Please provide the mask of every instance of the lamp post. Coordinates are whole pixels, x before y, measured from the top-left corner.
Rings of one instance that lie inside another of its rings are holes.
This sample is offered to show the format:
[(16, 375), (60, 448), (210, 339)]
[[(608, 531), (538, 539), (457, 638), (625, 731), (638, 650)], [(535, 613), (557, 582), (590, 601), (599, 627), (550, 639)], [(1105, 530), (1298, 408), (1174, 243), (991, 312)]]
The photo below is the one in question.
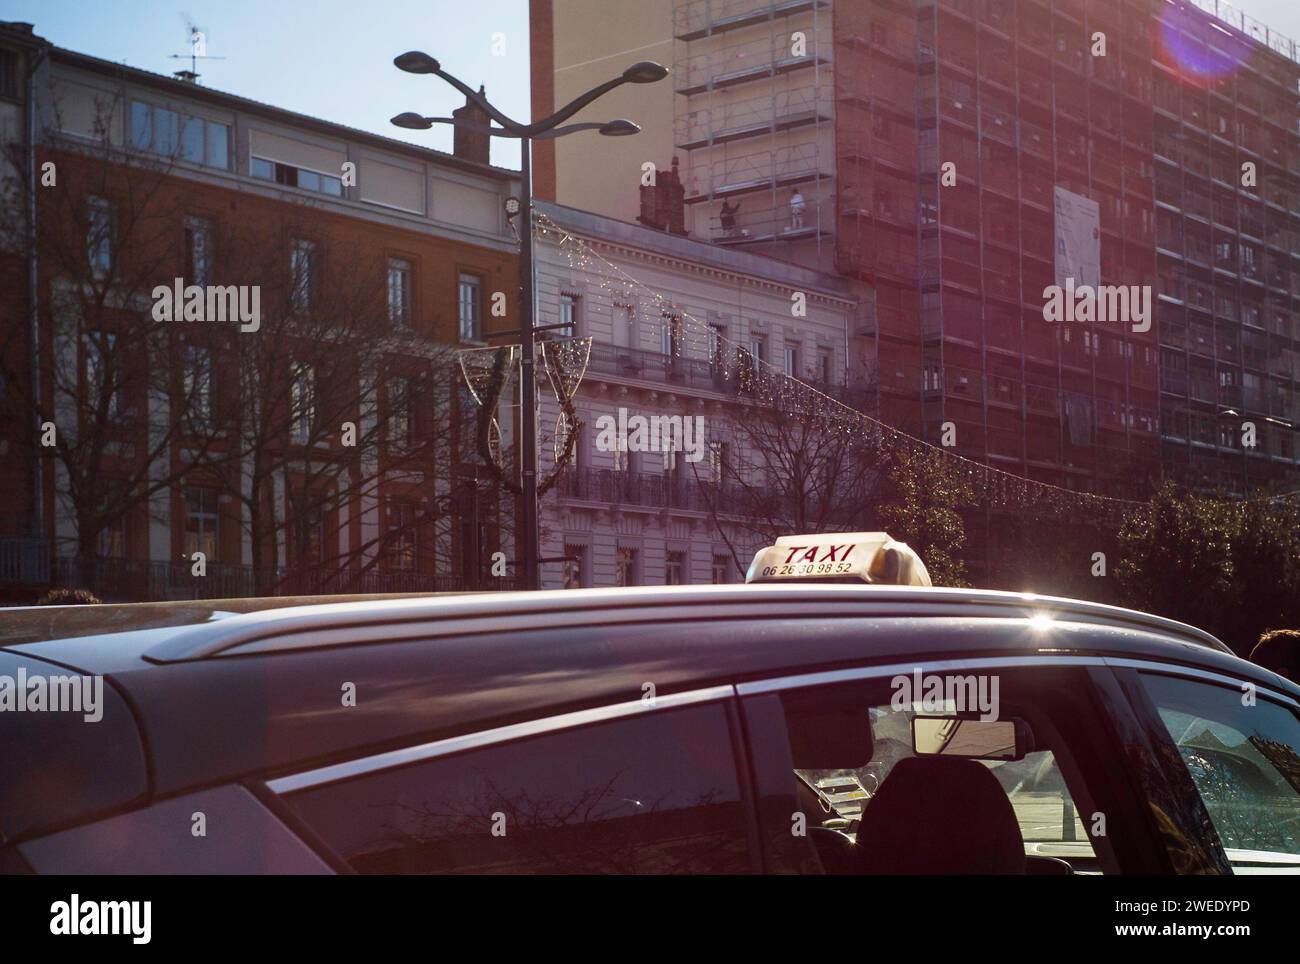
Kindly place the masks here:
[(437, 122), (492, 136), (515, 138), (521, 140), (521, 211), (524, 225), (520, 237), (520, 329), (491, 334), (495, 336), (519, 336), (521, 343), (521, 460), (522, 518), (520, 527), (524, 589), (538, 589), (540, 581), (539, 535), (538, 528), (535, 338), (536, 332), (565, 326), (558, 325), (534, 327), (532, 279), (533, 272), (532, 231), (531, 144), (534, 139), (552, 139), (580, 131), (597, 130), (604, 136), (623, 136), (637, 133), (641, 129), (629, 120), (619, 119), (604, 123), (561, 124), (608, 91), (627, 83), (652, 83), (667, 77), (668, 68), (646, 60), (632, 65), (619, 76), (584, 93), (546, 118), (527, 125), (516, 122), (494, 107), (485, 96), (442, 69), (438, 61), (424, 52), (410, 51), (395, 58), (393, 64), (407, 73), (436, 75), (454, 87), (491, 119), (487, 125), (466, 118), (428, 117), (407, 111), (392, 118), (392, 124), (407, 129), (428, 129)]

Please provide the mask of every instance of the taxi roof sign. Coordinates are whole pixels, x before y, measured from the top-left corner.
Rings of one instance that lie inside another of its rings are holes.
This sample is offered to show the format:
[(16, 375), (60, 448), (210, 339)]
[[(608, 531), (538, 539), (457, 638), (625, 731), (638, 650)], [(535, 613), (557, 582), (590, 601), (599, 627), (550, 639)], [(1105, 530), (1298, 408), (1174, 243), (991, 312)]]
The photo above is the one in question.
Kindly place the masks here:
[(773, 545), (757, 551), (746, 577), (746, 583), (802, 581), (930, 586), (931, 582), (922, 560), (907, 544), (895, 540), (884, 532), (858, 532), (854, 533), (827, 533), (779, 537)]

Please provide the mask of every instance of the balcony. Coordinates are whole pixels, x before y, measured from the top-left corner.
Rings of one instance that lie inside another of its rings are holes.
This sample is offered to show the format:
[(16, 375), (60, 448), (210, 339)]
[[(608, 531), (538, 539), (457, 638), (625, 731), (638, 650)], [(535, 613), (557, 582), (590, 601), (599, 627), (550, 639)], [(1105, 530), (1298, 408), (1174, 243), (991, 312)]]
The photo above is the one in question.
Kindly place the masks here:
[(726, 372), (722, 365), (702, 358), (698, 359), (660, 353), (603, 342), (593, 342), (587, 369), (589, 375), (609, 375), (633, 380), (666, 383), (676, 386), (734, 396), (740, 393), (740, 381), (735, 365), (729, 366)]
[[(733, 359), (725, 365), (702, 358), (693, 358), (616, 345), (606, 342), (593, 342), (587, 369), (588, 377), (604, 375), (742, 398), (753, 393), (760, 383), (786, 378), (781, 373), (766, 367), (757, 374)], [(806, 377), (801, 381), (820, 392), (859, 410), (865, 399), (865, 395), (874, 389), (875, 371), (870, 370), (864, 384), (849, 386), (825, 383)]]
[[(675, 474), (617, 471), (610, 469), (570, 469), (563, 474), (557, 487), (562, 499), (660, 509), (669, 508), (708, 513), (712, 507), (735, 507), (763, 500), (768, 496), (763, 488), (745, 486), (735, 483), (717, 483), (696, 479), (693, 470), (688, 468)], [(708, 467), (701, 463), (700, 472), (706, 472)]]

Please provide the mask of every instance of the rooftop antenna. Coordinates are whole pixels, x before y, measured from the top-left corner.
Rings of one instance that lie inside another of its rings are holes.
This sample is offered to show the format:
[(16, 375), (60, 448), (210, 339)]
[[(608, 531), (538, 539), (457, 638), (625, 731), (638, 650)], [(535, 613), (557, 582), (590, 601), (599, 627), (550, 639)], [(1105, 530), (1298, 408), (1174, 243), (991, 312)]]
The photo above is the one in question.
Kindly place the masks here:
[(175, 54), (169, 55), (170, 59), (188, 59), (192, 62), (189, 70), (179, 70), (174, 72), (174, 76), (183, 81), (197, 84), (199, 76), (197, 69), (197, 60), (202, 59), (227, 59), (223, 56), (207, 55), (206, 50), (206, 31), (191, 20), (188, 14), (181, 14), (189, 29), (189, 40), (190, 52), (186, 54)]

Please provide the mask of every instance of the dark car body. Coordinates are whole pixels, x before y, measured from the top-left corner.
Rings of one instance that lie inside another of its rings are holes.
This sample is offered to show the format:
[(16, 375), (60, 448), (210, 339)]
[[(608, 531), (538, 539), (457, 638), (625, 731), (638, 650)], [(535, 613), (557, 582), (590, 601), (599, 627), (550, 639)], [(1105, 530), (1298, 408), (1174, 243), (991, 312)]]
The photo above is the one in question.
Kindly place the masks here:
[[(1211, 697), (1248, 691), (1267, 709), (1267, 735), (1234, 744), (1252, 768), (1263, 758), (1284, 774), (1295, 751), (1300, 687), (1236, 656), (1209, 634), (1159, 617), (1077, 601), (978, 591), (827, 585), (677, 587), (356, 599), (352, 601), (251, 600), (0, 611), (0, 676), (76, 674), (103, 679), (102, 717), (94, 723), (72, 713), (0, 712), (0, 867), (11, 871), (123, 873), (502, 872), (962, 872), (960, 836), (930, 864), (857, 865), (853, 849), (856, 810), (846, 818), (808, 780), (795, 724), (806, 706), (829, 706), (857, 686), (872, 688), (850, 721), (845, 763), (864, 768), (910, 756), (904, 740), (889, 741), (884, 684), (912, 672), (994, 674), (1054, 753), (1016, 769), (995, 770), (1020, 822), (1024, 848), (1081, 872), (1225, 872), (1300, 868), (1300, 847), (1289, 850), (1290, 831), (1236, 826), (1223, 838), (1220, 800), (1197, 785), (1168, 721), (1186, 710), (1182, 686), (1212, 686)], [(960, 825), (962, 813), (937, 784), (932, 795), (913, 759), (917, 820)], [(1196, 731), (1197, 766), (1233, 779), (1232, 747)], [(1285, 782), (1266, 766), (1269, 792), (1265, 821), (1288, 823), (1292, 804)], [(1178, 690), (1158, 707), (1151, 680)], [(1233, 727), (1199, 723), (1231, 744)], [(812, 834), (803, 826), (816, 797)]]

